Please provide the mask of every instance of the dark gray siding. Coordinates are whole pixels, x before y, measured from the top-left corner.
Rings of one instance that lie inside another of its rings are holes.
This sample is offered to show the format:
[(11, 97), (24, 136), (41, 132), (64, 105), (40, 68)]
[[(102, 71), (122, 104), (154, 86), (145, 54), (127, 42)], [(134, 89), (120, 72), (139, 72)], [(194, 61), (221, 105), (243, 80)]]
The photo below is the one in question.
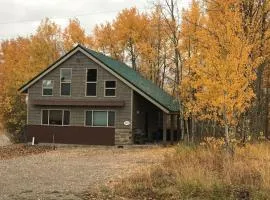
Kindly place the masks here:
[[(67, 60), (55, 69), (42, 78), (29, 88), (28, 93), (29, 97), (28, 114), (28, 124), (33, 125), (41, 125), (41, 109), (58, 109), (63, 108), (71, 110), (71, 126), (84, 126), (84, 110), (91, 110), (94, 108), (81, 107), (47, 107), (37, 106), (31, 105), (31, 100), (38, 99), (82, 99), (86, 99), (90, 101), (105, 100), (111, 101), (116, 100), (122, 100), (125, 102), (125, 106), (120, 108), (95, 108), (97, 110), (116, 110), (116, 129), (129, 129), (129, 126), (124, 126), (124, 121), (131, 121), (131, 89), (122, 82), (108, 72), (100, 66), (91, 60), (81, 52), (77, 52)], [(86, 77), (86, 69), (93, 68), (98, 69), (97, 92), (97, 97), (85, 97)], [(72, 68), (71, 97), (64, 96), (60, 96), (60, 68)], [(117, 80), (116, 97), (104, 97), (104, 80)], [(42, 80), (54, 80), (53, 96), (42, 96)]]

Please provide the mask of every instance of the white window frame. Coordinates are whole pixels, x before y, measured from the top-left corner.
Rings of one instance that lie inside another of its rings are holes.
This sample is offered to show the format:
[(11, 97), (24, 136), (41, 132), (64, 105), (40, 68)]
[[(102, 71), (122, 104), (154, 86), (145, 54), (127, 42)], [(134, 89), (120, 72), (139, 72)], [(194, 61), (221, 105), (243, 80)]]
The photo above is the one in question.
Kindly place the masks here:
[[(115, 80), (104, 80), (104, 97), (115, 97), (118, 95), (116, 95), (117, 81)], [(115, 91), (115, 95), (113, 96), (106, 96), (106, 89), (114, 89)], [(106, 82), (109, 81), (114, 81), (115, 83), (115, 87), (110, 87), (106, 88)]]
[[(65, 97), (71, 96), (72, 92), (72, 68), (61, 68), (60, 71), (60, 96), (67, 96)], [(70, 85), (70, 95), (62, 95), (61, 93), (62, 89), (61, 91), (62, 85), (62, 83), (69, 83)], [(66, 70), (67, 69), (71, 71), (71, 79), (67, 81), (62, 81), (61, 76), (62, 78), (62, 70)]]
[[(42, 96), (53, 96), (53, 90), (54, 84), (54, 80), (49, 80), (45, 79), (47, 80), (42, 80), (42, 92)], [(52, 83), (52, 87), (43, 87), (43, 82), (45, 81), (51, 81)], [(43, 93), (44, 90), (43, 89), (51, 89), (52, 91), (52, 95), (44, 95), (44, 91)]]
[[(84, 113), (84, 126), (87, 127), (95, 127), (110, 128), (115, 128), (116, 124), (116, 111), (114, 110), (85, 110)], [(106, 112), (107, 114), (107, 125), (105, 126), (95, 126), (93, 125), (94, 117), (93, 119), (94, 115), (94, 112)], [(92, 124), (90, 125), (86, 125), (86, 113), (88, 112), (91, 111), (92, 113)], [(114, 126), (110, 126), (108, 125), (109, 123), (109, 112), (113, 112), (114, 114)]]
[[(71, 111), (68, 109), (41, 109), (41, 125), (44, 126), (70, 126), (71, 122)], [(60, 111), (58, 110), (62, 111), (62, 124), (60, 125), (53, 125), (49, 123), (50, 115), (50, 111)], [(64, 125), (64, 111), (69, 111), (69, 123), (68, 125)], [(43, 111), (48, 111), (48, 124), (43, 124)]]
[[(86, 68), (86, 72), (85, 87), (85, 97), (97, 97), (97, 89), (98, 75), (98, 69), (96, 68)], [(90, 95), (92, 96), (88, 95), (87, 94), (87, 84), (90, 83), (95, 83), (96, 85), (96, 95)], [(96, 71), (96, 81), (87, 81), (88, 70), (90, 70), (91, 69), (95, 69)]]

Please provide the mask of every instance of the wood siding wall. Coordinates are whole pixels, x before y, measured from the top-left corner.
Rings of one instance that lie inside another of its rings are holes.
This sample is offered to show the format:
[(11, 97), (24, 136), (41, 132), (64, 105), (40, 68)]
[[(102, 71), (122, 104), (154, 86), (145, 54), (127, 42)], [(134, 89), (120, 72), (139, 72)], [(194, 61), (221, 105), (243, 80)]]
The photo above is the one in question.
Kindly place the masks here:
[[(69, 109), (71, 112), (71, 126), (84, 126), (84, 110), (91, 110), (94, 108), (88, 107), (81, 107), (59, 106), (36, 106), (31, 104), (31, 100), (40, 99), (51, 99), (49, 100), (58, 99), (82, 99), (91, 101), (104, 100), (112, 101), (117, 100), (121, 100), (125, 102), (125, 106), (120, 108), (101, 108), (95, 107), (94, 109), (99, 110), (116, 110), (116, 129), (130, 129), (132, 126), (125, 126), (123, 121), (131, 121), (131, 94), (132, 90), (122, 82), (108, 72), (100, 66), (91, 60), (80, 51), (72, 56), (67, 60), (55, 69), (49, 73), (29, 88), (28, 93), (28, 98), (29, 102), (28, 109), (28, 125), (41, 125), (41, 109)], [(97, 97), (85, 97), (86, 83), (86, 69), (88, 69), (95, 68), (98, 70), (97, 85)], [(72, 68), (71, 97), (64, 96), (60, 96), (60, 68)], [(116, 80), (116, 97), (104, 97), (104, 80)], [(42, 96), (42, 80), (54, 80), (53, 96)]]

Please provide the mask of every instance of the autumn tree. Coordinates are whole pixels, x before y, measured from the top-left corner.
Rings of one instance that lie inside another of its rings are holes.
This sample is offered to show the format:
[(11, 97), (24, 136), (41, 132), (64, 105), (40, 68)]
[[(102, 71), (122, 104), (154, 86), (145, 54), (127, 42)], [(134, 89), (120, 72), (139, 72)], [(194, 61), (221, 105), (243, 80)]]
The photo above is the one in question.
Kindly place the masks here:
[(92, 43), (92, 38), (86, 34), (84, 29), (81, 27), (80, 22), (79, 20), (75, 18), (76, 19), (70, 19), (69, 22), (68, 26), (65, 28), (62, 35), (63, 39), (63, 44), (65, 52), (69, 51), (71, 49), (76, 45), (79, 44), (83, 45), (87, 47), (91, 47), (93, 42)]
[[(207, 2), (207, 19), (205, 24), (201, 25), (198, 34), (198, 52), (192, 55), (188, 61), (191, 71), (190, 76), (187, 76), (185, 81), (191, 86), (194, 93), (196, 110), (190, 108), (199, 119), (217, 119), (224, 128), (225, 138), (227, 146), (230, 140), (229, 133), (230, 128), (235, 127), (241, 114), (248, 109), (254, 96), (254, 92), (251, 86), (256, 77), (254, 71), (259, 64), (259, 60), (251, 61), (250, 56), (252, 48), (247, 39), (242, 28), (242, 20), (237, 0), (230, 0), (226, 1), (218, 0)], [(191, 106), (187, 104), (186, 107)]]
[(181, 85), (182, 90), (181, 91), (181, 100), (183, 101), (183, 105), (186, 105), (183, 109), (183, 114), (186, 119), (185, 121), (186, 123), (185, 128), (186, 126), (187, 139), (189, 142), (190, 138), (190, 134), (192, 140), (194, 139), (196, 122), (195, 116), (192, 115), (195, 113), (197, 108), (196, 103), (195, 92), (194, 88), (189, 83), (195, 78), (194, 73), (191, 68), (191, 63), (188, 62), (194, 57), (198, 55), (200, 50), (199, 49), (199, 33), (201, 28), (205, 22), (205, 16), (202, 14), (200, 6), (199, 1), (193, 0), (191, 6), (188, 10), (183, 11), (182, 18), (180, 37), (180, 41), (179, 48), (182, 53), (182, 66), (183, 79)]
[(0, 84), (1, 92), (0, 97), (1, 101), (0, 108), (0, 114), (6, 129), (14, 136), (13, 140), (17, 141), (23, 130), (23, 128), (26, 122), (26, 113), (25, 96), (18, 93), (18, 88), (33, 77), (39, 72), (55, 61), (59, 57), (60, 53), (58, 49), (60, 40), (60, 31), (59, 26), (47, 19), (42, 21), (35, 34), (28, 38), (24, 38), (20, 37), (16, 39), (3, 41), (1, 44), (1, 62), (0, 67), (1, 75), (0, 79), (1, 85)]
[(25, 97), (18, 94), (17, 89), (22, 85), (24, 81), (30, 78), (33, 73), (31, 69), (30, 62), (30, 40), (27, 38), (18, 38), (16, 39), (3, 41), (1, 44), (1, 53), (2, 55), (0, 67), (1, 74), (0, 79), (1, 84), (0, 85), (1, 93), (0, 98), (0, 102), (1, 119), (3, 120), (3, 124), (9, 133), (12, 133), (13, 139), (15, 140), (21, 132), (26, 122), (26, 114)]
[(122, 48), (127, 52), (128, 57), (127, 61), (130, 62), (133, 69), (138, 70), (138, 65), (139, 47), (138, 43), (146, 36), (148, 35), (147, 31), (148, 23), (148, 18), (146, 14), (140, 13), (139, 12), (136, 8), (133, 8), (129, 9), (125, 9), (119, 13), (119, 14), (113, 24), (113, 25), (117, 39)]
[(55, 61), (60, 56), (61, 44), (60, 40), (61, 36), (61, 31), (59, 26), (55, 23), (46, 18), (46, 19), (42, 20), (41, 23), (37, 29), (37, 30), (36, 34), (32, 35), (30, 39), (31, 39), (30, 49), (31, 53), (30, 62), (34, 69), (39, 71), (43, 69)]
[(122, 61), (124, 61), (124, 49), (125, 49), (120, 43), (117, 38), (117, 32), (111, 23), (108, 22), (105, 24), (96, 25), (94, 29), (94, 37), (93, 35), (94, 40), (94, 42), (93, 40), (94, 45), (93, 47), (99, 51), (116, 59)]

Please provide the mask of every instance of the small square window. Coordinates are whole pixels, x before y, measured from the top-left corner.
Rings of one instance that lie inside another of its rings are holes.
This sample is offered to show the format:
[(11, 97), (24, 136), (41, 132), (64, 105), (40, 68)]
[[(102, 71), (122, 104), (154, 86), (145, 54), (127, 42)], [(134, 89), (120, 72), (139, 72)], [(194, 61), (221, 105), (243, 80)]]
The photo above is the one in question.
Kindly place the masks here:
[(53, 81), (51, 80), (43, 80), (42, 83), (42, 95), (45, 96), (52, 96), (53, 94)]
[(105, 96), (108, 97), (115, 97), (116, 95), (116, 81), (105, 81)]

